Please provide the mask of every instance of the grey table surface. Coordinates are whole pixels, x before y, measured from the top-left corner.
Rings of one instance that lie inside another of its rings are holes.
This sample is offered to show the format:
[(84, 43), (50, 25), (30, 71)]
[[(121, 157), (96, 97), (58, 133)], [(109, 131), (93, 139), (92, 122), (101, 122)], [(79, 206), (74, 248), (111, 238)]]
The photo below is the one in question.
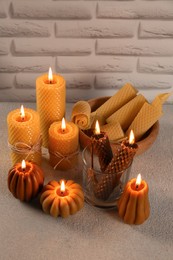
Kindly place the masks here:
[[(7, 178), (8, 172), (12, 165), (7, 144), (7, 126), (6, 122), (7, 114), (12, 110), (20, 107), (20, 103), (1, 103), (0, 106), (0, 206), (0, 260), (16, 259), (21, 260), (28, 259), (41, 260), (46, 259), (50, 260), (61, 259), (127, 259), (173, 259), (173, 105), (164, 105), (163, 110), (164, 114), (160, 121), (160, 129), (159, 134), (155, 142), (150, 149), (143, 154), (135, 158), (133, 163), (130, 177), (136, 177), (138, 173), (141, 173), (143, 178), (148, 182), (149, 188), (149, 196), (151, 211), (149, 219), (141, 225), (127, 225), (119, 218), (116, 210), (103, 210), (89, 205), (85, 203), (84, 208), (76, 214), (65, 219), (60, 217), (56, 219), (43, 213), (38, 198), (29, 203), (23, 203), (13, 197), (7, 187)], [(49, 164), (46, 151), (44, 151), (42, 167), (45, 174), (45, 184), (52, 179), (58, 180), (62, 177), (63, 173), (53, 170)], [(80, 183), (82, 179), (82, 167), (80, 164), (74, 171), (70, 172), (64, 177), (71, 178)], [(67, 120), (71, 112), (72, 104), (67, 104)], [(33, 103), (26, 103), (25, 107), (35, 108), (37, 106)]]

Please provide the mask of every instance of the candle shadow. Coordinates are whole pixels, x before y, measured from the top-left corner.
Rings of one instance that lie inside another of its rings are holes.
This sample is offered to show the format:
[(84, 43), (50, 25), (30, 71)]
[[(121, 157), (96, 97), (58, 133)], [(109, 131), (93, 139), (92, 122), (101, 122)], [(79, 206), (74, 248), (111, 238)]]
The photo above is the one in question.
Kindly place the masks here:
[[(161, 241), (162, 243), (164, 242), (172, 244), (173, 238), (173, 223), (172, 219), (173, 213), (172, 198), (170, 198), (166, 196), (162, 196), (162, 194), (159, 194), (156, 200), (160, 202), (158, 207), (158, 202), (152, 201), (152, 203), (150, 203), (150, 215), (149, 217), (143, 224), (139, 225), (132, 225), (132, 228), (138, 232), (145, 234), (148, 236), (152, 237), (153, 239)], [(154, 199), (155, 194), (150, 194), (152, 195)]]

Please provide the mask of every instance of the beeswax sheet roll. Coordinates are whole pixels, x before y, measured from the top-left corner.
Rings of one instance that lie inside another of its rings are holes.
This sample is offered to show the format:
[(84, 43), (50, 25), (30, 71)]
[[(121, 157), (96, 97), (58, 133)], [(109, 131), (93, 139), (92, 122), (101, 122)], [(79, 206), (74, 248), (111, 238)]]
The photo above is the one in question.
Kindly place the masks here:
[(143, 105), (146, 101), (145, 97), (143, 95), (139, 94), (118, 110), (109, 117), (106, 120), (107, 123), (119, 122), (123, 130), (126, 131), (134, 119), (135, 117), (138, 113)]
[(91, 109), (91, 108), (88, 102), (86, 101), (79, 101), (75, 103), (72, 109), (72, 113), (71, 118), (72, 122), (74, 122), (80, 129), (84, 130), (89, 128), (90, 126)]
[(129, 137), (130, 131), (131, 130), (135, 131), (134, 132), (136, 142), (137, 141), (139, 141), (142, 137), (156, 122), (162, 115), (163, 114), (161, 110), (149, 103), (145, 102), (141, 109), (131, 124), (126, 132), (126, 133)]
[(106, 134), (107, 134), (110, 141), (116, 141), (123, 138), (124, 137), (124, 133), (119, 123), (120, 122), (115, 122), (114, 120), (114, 122), (106, 124), (100, 127), (101, 131), (106, 132)]
[[(96, 114), (101, 118), (102, 118), (102, 121), (106, 121), (107, 118), (124, 105), (129, 101), (136, 96), (137, 91), (131, 84), (127, 83), (114, 95), (109, 99), (102, 105), (96, 110)], [(100, 123), (103, 124), (103, 123), (104, 122)]]

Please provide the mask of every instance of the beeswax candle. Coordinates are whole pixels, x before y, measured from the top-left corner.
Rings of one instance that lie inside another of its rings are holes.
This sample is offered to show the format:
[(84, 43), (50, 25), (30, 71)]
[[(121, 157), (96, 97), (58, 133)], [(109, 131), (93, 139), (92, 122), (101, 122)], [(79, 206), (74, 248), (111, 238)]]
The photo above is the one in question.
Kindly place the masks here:
[(53, 122), (61, 120), (64, 117), (65, 113), (66, 88), (66, 84), (65, 79), (61, 76), (56, 74), (52, 74), (51, 70), (49, 70), (49, 75), (47, 74), (41, 76), (37, 78), (36, 83), (36, 93), (37, 109), (39, 113), (40, 117), (41, 126), (41, 130), (43, 142), (43, 146), (47, 148), (48, 148), (48, 131), (50, 126)]
[(22, 201), (29, 201), (38, 195), (39, 191), (42, 189), (44, 181), (44, 174), (42, 170), (39, 166), (32, 162), (30, 162), (23, 160), (22, 163), (18, 163), (13, 166), (9, 171), (8, 176), (8, 188), (15, 198), (19, 199)]
[(135, 178), (131, 179), (127, 184), (121, 197), (118, 203), (118, 208), (119, 216), (123, 219), (125, 223), (130, 224), (141, 224), (149, 217), (150, 211), (150, 207), (148, 197), (148, 184), (143, 180), (141, 180), (141, 176), (139, 174), (137, 178)]
[(48, 214), (53, 215), (51, 216), (56, 217), (60, 216), (64, 218), (68, 217), (70, 215), (74, 214), (82, 208), (84, 204), (84, 196), (82, 188), (80, 185), (71, 180), (65, 181), (61, 180), (60, 182), (55, 181), (51, 181), (46, 185), (44, 187), (40, 198), (40, 202), (42, 206), (43, 211)]
[(11, 150), (11, 156), (13, 165), (14, 164), (18, 162), (21, 162), (23, 159), (27, 159), (28, 161), (32, 161), (38, 164), (38, 166), (41, 162), (41, 142), (40, 121), (39, 116), (37, 112), (31, 109), (27, 108), (25, 108), (23, 112), (19, 109), (14, 110), (9, 113), (7, 117), (8, 133), (8, 138), (9, 146)]
[(65, 170), (72, 168), (77, 163), (78, 155), (79, 135), (79, 128), (72, 122), (65, 122), (64, 117), (62, 121), (55, 122), (50, 126), (49, 131), (49, 145), (50, 163), (53, 167), (58, 169)]

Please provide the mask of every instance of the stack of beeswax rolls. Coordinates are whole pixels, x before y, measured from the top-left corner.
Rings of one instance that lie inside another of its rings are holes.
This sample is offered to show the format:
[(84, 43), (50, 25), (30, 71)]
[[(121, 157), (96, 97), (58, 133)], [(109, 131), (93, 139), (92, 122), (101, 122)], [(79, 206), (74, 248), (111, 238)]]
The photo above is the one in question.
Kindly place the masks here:
[(98, 108), (94, 111), (92, 113), (87, 101), (79, 101), (74, 104), (72, 111), (71, 120), (77, 124), (82, 130), (88, 129), (92, 127), (96, 119), (100, 120), (99, 121), (101, 131), (106, 132), (108, 136), (110, 141), (116, 141), (130, 135), (129, 134), (131, 129), (134, 131), (135, 139), (138, 142), (142, 137), (156, 122), (162, 115), (162, 107), (163, 103), (167, 100), (171, 93), (165, 93), (158, 95), (150, 104), (142, 94), (136, 94), (139, 92), (129, 83), (127, 83), (104, 103)]

